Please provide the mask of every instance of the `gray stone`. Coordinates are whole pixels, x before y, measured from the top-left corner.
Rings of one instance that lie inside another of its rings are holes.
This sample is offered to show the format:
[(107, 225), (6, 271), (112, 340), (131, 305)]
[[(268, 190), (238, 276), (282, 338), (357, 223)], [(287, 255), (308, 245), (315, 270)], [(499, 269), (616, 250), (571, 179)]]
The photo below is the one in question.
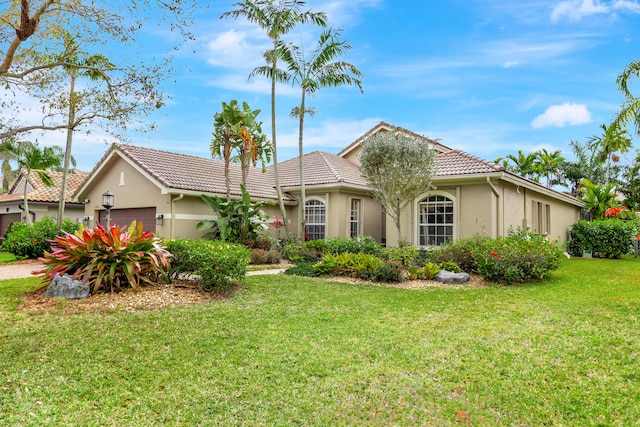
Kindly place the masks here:
[(57, 272), (47, 289), (45, 295), (49, 297), (74, 299), (85, 298), (90, 294), (90, 286), (79, 280), (75, 280), (68, 274), (61, 275)]
[(435, 279), (436, 281), (441, 282), (447, 284), (456, 284), (465, 283), (469, 281), (469, 274), (465, 272), (455, 273), (446, 270), (442, 270), (436, 274)]

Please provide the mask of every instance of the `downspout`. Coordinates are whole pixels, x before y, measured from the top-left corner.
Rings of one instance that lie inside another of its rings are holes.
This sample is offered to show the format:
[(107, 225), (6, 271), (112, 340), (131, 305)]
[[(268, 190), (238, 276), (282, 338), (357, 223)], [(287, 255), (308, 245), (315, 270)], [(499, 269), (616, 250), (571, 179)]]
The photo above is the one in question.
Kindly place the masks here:
[(171, 207), (171, 223), (169, 237), (171, 239), (175, 237), (175, 225), (176, 213), (175, 215), (176, 207), (176, 203), (184, 198), (184, 194), (182, 193), (177, 197), (173, 199), (172, 198)]
[[(32, 222), (36, 222), (35, 221), (36, 216), (34, 211), (29, 210), (29, 212), (27, 213), (25, 213), (25, 223), (26, 221), (26, 215), (31, 215), (32, 219)], [(21, 211), (25, 212), (25, 209), (23, 204), (19, 204), (18, 206)]]
[(497, 208), (496, 217), (496, 237), (498, 237), (502, 235), (500, 228), (501, 221), (500, 202), (500, 194), (498, 190), (491, 181), (490, 177), (486, 177), (486, 181), (491, 188), (496, 197), (496, 210)]

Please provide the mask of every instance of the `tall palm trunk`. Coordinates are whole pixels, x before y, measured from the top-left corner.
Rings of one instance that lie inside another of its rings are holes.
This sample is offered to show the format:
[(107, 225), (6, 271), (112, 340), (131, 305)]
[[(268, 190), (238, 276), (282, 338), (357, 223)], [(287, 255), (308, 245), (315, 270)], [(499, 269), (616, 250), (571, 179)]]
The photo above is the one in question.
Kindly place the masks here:
[(28, 196), (27, 196), (29, 180), (31, 172), (31, 170), (27, 169), (25, 177), (25, 180), (23, 194), (23, 202), (25, 214), (25, 220), (26, 224), (30, 227), (32, 227), (32, 220), (29, 209)]
[(304, 238), (306, 220), (305, 215), (306, 199), (306, 195), (304, 175), (303, 131), (305, 111), (305, 89), (303, 85), (299, 117), (299, 168), (301, 191), (299, 209), (299, 218), (300, 228), (299, 232), (301, 237)]
[(282, 194), (279, 177), (277, 155), (276, 132), (276, 120), (275, 97), (276, 86), (275, 71), (277, 67), (277, 60), (275, 57), (272, 61), (272, 70), (271, 95), (271, 106), (272, 136), (273, 158), (274, 164), (273, 171), (274, 169), (276, 191), (281, 215), (282, 216), (286, 234), (289, 235), (289, 228)]
[(62, 223), (64, 215), (67, 185), (68, 173), (70, 167), (73, 133), (74, 132), (73, 125), (75, 118), (76, 107), (75, 90), (74, 92), (75, 84), (75, 76), (72, 72), (71, 77), (69, 97), (69, 106), (68, 117), (67, 134), (63, 169), (61, 187), (59, 202), (58, 206), (57, 225), (59, 231), (62, 227)]

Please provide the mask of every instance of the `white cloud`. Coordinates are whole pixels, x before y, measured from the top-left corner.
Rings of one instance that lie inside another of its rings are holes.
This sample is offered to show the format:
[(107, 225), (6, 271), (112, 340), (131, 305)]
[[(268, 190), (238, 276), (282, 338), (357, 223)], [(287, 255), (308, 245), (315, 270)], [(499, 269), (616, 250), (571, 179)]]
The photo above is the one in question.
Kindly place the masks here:
[(584, 17), (599, 14), (614, 14), (619, 11), (640, 14), (640, 4), (635, 0), (615, 0), (609, 3), (599, 0), (566, 0), (560, 2), (553, 6), (551, 14), (551, 19), (553, 23), (565, 18), (573, 22), (579, 21)]
[(531, 123), (531, 127), (536, 129), (553, 126), (560, 127), (570, 126), (583, 124), (591, 122), (591, 115), (586, 106), (582, 104), (564, 103), (560, 105), (552, 105), (542, 114), (536, 117)]
[(253, 40), (250, 34), (246, 32), (232, 30), (218, 34), (215, 38), (206, 44), (207, 62), (212, 65), (221, 67), (238, 69), (253, 68), (264, 63), (262, 52), (268, 49), (267, 41), (263, 39), (259, 41)]

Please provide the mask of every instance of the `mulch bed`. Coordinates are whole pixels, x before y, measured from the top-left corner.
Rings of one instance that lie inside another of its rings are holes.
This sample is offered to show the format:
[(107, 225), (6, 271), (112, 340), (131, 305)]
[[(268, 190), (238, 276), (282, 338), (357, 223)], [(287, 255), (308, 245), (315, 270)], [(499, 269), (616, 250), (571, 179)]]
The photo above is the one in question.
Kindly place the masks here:
[[(119, 292), (100, 293), (81, 299), (65, 299), (53, 298), (45, 296), (46, 286), (27, 294), (24, 301), (19, 310), (34, 314), (58, 314), (103, 313), (117, 311), (129, 312), (158, 310), (170, 307), (185, 306), (223, 300), (241, 291), (243, 285), (237, 284), (232, 288), (224, 292), (206, 292), (199, 289), (196, 281), (184, 281), (167, 284), (160, 284), (153, 286), (145, 286), (136, 290), (125, 288)], [(345, 277), (334, 277), (327, 280), (353, 284), (363, 284), (375, 286), (384, 286), (415, 290), (428, 288), (469, 289), (490, 286), (480, 276), (472, 275), (469, 282), (464, 284), (444, 284), (440, 282), (429, 280), (414, 280), (397, 283), (375, 283), (363, 280)]]

